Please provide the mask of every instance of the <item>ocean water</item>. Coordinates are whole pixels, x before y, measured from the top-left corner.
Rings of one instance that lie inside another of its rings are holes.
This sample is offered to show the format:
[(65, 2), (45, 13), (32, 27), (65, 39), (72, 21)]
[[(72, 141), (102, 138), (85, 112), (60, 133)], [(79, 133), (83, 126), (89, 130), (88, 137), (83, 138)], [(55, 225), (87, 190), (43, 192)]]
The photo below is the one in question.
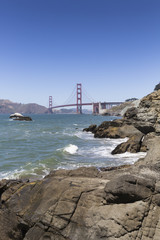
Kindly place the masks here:
[(144, 156), (144, 153), (132, 154), (128, 153), (111, 156), (111, 151), (120, 143), (125, 141), (128, 139), (95, 139), (92, 133), (82, 132), (83, 128), (87, 127), (92, 124), (101, 124), (101, 122), (115, 119), (114, 117), (86, 115), (41, 115), (30, 115), (34, 121), (30, 122), (9, 120), (9, 115), (5, 115), (0, 115), (0, 179), (7, 178), (7, 179), (16, 178), (24, 178), (39, 179), (48, 174), (51, 170), (63, 168), (64, 169), (74, 169), (83, 166), (94, 166), (98, 167), (116, 166), (124, 164), (131, 164), (140, 158)]

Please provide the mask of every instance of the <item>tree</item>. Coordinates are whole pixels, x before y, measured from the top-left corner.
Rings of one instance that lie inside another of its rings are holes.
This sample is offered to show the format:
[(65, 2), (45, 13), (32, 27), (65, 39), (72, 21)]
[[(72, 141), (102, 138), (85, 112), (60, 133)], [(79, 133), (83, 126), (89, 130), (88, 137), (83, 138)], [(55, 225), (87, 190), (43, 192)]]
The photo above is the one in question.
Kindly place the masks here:
[(128, 102), (138, 100), (137, 98), (129, 98), (131, 99), (126, 99), (125, 102)]
[(160, 89), (160, 83), (156, 85), (154, 89), (154, 91), (155, 91)]

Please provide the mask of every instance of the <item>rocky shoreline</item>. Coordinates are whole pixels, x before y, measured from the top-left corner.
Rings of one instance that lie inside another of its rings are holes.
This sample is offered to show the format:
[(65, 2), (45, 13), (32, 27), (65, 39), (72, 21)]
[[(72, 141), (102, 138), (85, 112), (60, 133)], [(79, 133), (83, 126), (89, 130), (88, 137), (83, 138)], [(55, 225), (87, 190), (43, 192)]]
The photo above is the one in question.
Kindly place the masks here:
[(160, 140), (160, 91), (158, 90), (150, 94), (142, 99), (138, 108), (130, 108), (125, 114), (123, 119), (115, 120), (111, 122), (104, 122), (99, 126), (93, 125), (83, 130), (93, 132), (95, 137), (106, 138), (128, 138), (127, 142), (120, 144), (113, 150), (112, 154), (123, 153), (127, 151), (132, 152), (137, 152), (142, 151), (147, 152), (146, 157), (138, 160), (135, 164), (130, 166), (126, 165), (112, 168), (103, 168), (99, 170), (94, 167), (88, 168), (81, 168), (74, 170), (61, 170), (53, 171), (43, 179), (38, 181), (32, 182), (28, 180), (1, 180), (0, 185), (0, 240), (7, 240), (95, 240), (106, 239), (113, 240), (117, 239), (124, 240), (158, 240), (160, 235), (160, 150), (159, 146)]

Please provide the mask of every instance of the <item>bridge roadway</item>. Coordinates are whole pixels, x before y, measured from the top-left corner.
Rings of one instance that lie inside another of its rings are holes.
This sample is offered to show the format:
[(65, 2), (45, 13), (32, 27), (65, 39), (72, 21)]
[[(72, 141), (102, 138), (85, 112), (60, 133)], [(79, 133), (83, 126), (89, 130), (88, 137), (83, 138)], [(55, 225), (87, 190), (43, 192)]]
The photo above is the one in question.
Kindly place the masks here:
[[(69, 104), (67, 105), (63, 105), (53, 106), (52, 109), (66, 107), (72, 107), (73, 105), (73, 107), (76, 106), (77, 106), (77, 104)], [(122, 102), (103, 102), (100, 104), (109, 105), (118, 105), (124, 103)], [(99, 102), (95, 103), (86, 103), (78, 104), (79, 107), (80, 106), (86, 106), (89, 105), (87, 106), (95, 104), (99, 104)]]

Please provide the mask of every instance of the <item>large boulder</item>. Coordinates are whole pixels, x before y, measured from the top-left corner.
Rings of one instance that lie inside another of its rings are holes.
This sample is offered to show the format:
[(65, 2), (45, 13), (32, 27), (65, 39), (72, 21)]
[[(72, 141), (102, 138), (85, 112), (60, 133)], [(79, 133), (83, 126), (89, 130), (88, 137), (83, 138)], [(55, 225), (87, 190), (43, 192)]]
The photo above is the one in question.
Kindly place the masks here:
[(131, 135), (141, 133), (129, 122), (125, 121), (122, 119), (116, 119), (118, 120), (110, 121), (105, 121), (97, 127), (96, 125), (92, 125), (87, 128), (86, 128), (82, 131), (89, 131), (93, 133), (95, 138), (123, 138), (133, 136)]
[(97, 130), (94, 135), (95, 138), (123, 138), (132, 136), (134, 134), (138, 134), (139, 132), (134, 126), (126, 124), (123, 125), (119, 127), (110, 126), (107, 128), (97, 128)]
[(147, 150), (147, 147), (143, 144), (143, 140), (144, 136), (143, 134), (136, 134), (138, 135), (134, 135), (130, 137), (127, 141), (120, 144), (112, 151), (112, 154), (119, 154), (127, 152), (136, 153), (142, 151), (143, 151), (143, 152)]

